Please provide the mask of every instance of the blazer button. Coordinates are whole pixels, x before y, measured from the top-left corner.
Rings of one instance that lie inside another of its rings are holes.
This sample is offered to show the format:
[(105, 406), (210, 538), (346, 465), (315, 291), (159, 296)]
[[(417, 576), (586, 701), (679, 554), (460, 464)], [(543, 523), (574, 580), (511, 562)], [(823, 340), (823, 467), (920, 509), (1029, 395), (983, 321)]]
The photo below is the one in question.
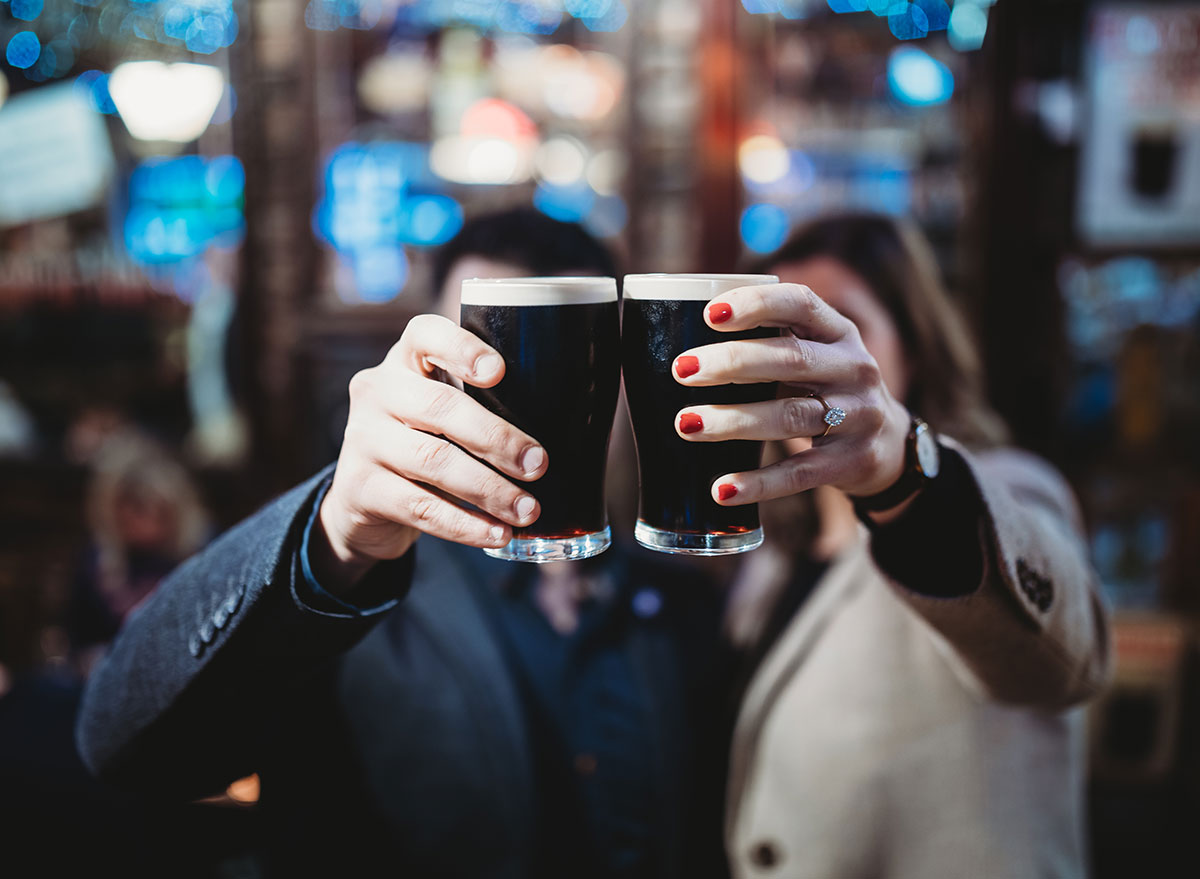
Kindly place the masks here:
[(204, 649), (204, 645), (197, 634), (193, 634), (189, 640), (188, 645), (188, 649), (191, 655), (196, 658), (199, 658)]
[(230, 617), (231, 613), (223, 603), (216, 608), (213, 613), (211, 618), (213, 624), (218, 630), (224, 627)]
[(776, 843), (769, 841), (764, 841), (755, 845), (750, 851), (750, 860), (755, 866), (766, 869), (773, 868), (781, 862), (781, 854)]
[(230, 592), (226, 598), (223, 607), (228, 615), (233, 615), (238, 610), (244, 591), (244, 586), (239, 585), (238, 587)]
[(212, 642), (215, 636), (216, 630), (211, 620), (206, 620), (200, 624), (198, 631), (198, 635), (201, 642), (206, 645)]

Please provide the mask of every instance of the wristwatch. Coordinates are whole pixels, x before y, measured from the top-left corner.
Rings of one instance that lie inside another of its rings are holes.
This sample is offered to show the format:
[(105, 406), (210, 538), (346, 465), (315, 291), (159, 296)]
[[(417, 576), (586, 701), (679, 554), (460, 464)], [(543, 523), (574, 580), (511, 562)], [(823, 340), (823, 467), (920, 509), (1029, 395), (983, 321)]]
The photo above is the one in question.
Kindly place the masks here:
[(936, 438), (926, 422), (914, 415), (906, 442), (906, 463), (904, 472), (894, 484), (880, 493), (864, 497), (851, 497), (857, 513), (876, 512), (892, 509), (913, 495), (938, 475), (940, 468), (940, 453)]

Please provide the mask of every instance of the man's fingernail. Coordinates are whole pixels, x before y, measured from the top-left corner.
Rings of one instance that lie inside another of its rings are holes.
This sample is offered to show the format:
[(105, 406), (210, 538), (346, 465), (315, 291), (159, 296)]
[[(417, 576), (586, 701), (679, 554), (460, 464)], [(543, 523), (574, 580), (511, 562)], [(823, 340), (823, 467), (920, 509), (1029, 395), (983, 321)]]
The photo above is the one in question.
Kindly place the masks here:
[(535, 499), (531, 496), (523, 496), (518, 501), (515, 508), (518, 518), (523, 521), (533, 514), (536, 503)]
[(700, 367), (699, 362), (697, 357), (689, 355), (678, 357), (675, 368), (677, 375), (681, 378), (686, 378), (698, 372)]
[(718, 324), (728, 321), (732, 316), (732, 310), (729, 304), (722, 302), (710, 304), (708, 311), (709, 321), (714, 324)]
[(722, 484), (718, 486), (718, 497), (721, 501), (725, 501), (735, 497), (738, 493), (738, 489), (733, 484)]
[(521, 461), (521, 466), (525, 475), (532, 475), (541, 466), (545, 459), (545, 453), (541, 448), (535, 446), (526, 450), (523, 455)]
[(474, 372), (477, 377), (485, 378), (494, 375), (502, 369), (503, 361), (499, 355), (493, 354), (485, 354), (477, 359), (474, 368)]
[(493, 542), (498, 543), (502, 542), (504, 537), (504, 529), (499, 526), (492, 526), (490, 529), (490, 536)]
[(679, 427), (680, 431), (685, 434), (691, 434), (699, 432), (703, 430), (704, 426), (702, 419), (699, 415), (692, 413), (685, 413), (680, 416)]

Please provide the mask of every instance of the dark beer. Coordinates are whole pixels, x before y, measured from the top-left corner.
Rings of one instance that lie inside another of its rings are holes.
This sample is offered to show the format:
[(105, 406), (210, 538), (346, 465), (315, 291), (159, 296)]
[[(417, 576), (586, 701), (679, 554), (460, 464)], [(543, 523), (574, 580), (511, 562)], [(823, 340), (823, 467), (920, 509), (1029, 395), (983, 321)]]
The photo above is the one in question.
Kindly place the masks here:
[(465, 281), (462, 288), (461, 325), (494, 348), (506, 362), (506, 376), (493, 388), (466, 387), (465, 391), (491, 411), (542, 443), (550, 460), (546, 474), (528, 487), (542, 508), (538, 518), (530, 527), (514, 529), (514, 540), (502, 551), (488, 551), (499, 557), (531, 561), (586, 557), (603, 551), (610, 542), (604, 491), (606, 456), (618, 394), (620, 369), (619, 316), (614, 278), (537, 278)]
[(703, 312), (711, 299), (738, 287), (778, 282), (774, 276), (727, 276), (627, 275), (624, 287), (622, 350), (624, 382), (639, 458), (640, 508), (636, 535), (639, 542), (652, 549), (691, 554), (714, 555), (745, 551), (759, 545), (762, 539), (757, 505), (721, 506), (711, 498), (712, 483), (722, 475), (759, 468), (763, 445), (761, 441), (687, 442), (676, 433), (675, 421), (679, 410), (696, 405), (760, 402), (776, 397), (776, 383), (691, 388), (677, 382), (671, 368), (676, 357), (688, 349), (719, 342), (776, 336), (779, 329), (763, 328), (741, 332), (719, 332), (706, 325)]

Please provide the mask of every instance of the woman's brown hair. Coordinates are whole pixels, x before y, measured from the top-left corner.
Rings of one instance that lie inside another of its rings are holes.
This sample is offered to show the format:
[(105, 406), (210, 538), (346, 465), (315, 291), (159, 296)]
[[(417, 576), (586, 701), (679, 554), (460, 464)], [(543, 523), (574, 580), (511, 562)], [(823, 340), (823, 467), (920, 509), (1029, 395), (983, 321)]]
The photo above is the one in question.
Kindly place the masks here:
[(888, 312), (899, 333), (910, 370), (906, 406), (935, 429), (972, 447), (984, 448), (1004, 443), (1008, 437), (1006, 426), (985, 400), (982, 365), (975, 342), (963, 317), (943, 285), (933, 251), (920, 231), (909, 223), (876, 214), (847, 214), (818, 219), (799, 229), (779, 250), (759, 262), (755, 271), (770, 271), (777, 266), (823, 257), (835, 259), (858, 275)]

